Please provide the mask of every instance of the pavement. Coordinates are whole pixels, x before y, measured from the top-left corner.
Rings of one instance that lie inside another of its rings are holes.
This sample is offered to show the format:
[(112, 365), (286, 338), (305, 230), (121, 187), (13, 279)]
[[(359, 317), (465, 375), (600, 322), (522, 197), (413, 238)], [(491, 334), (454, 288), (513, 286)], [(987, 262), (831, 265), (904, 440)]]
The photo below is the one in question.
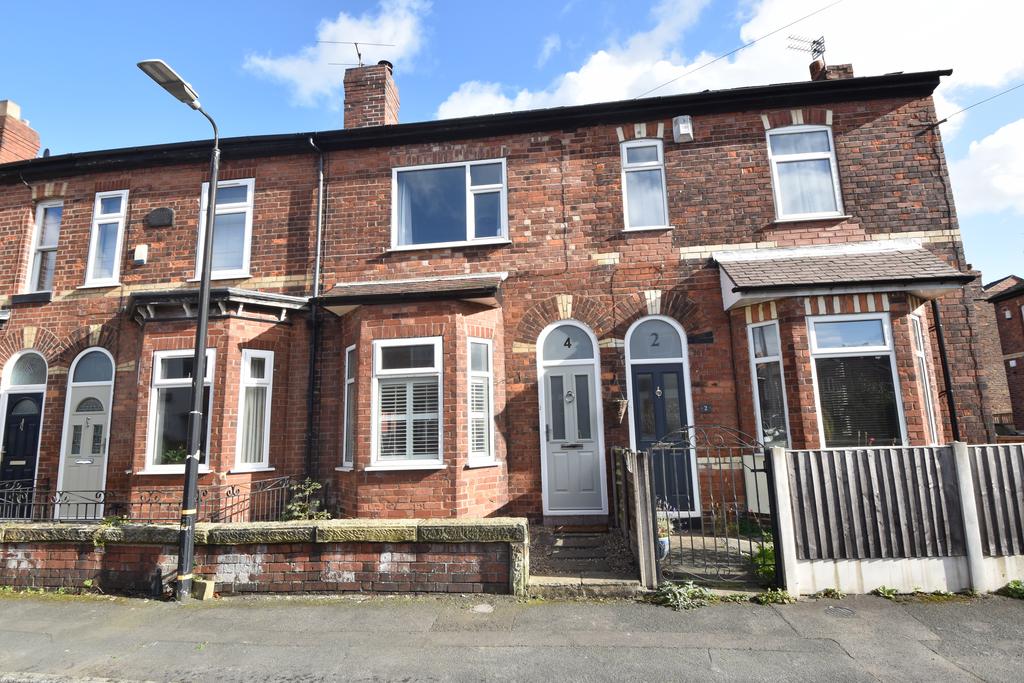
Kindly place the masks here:
[(0, 595), (0, 683), (117, 680), (188, 681), (326, 681), (335, 680), (542, 681), (833, 680), (961, 680), (1018, 681), (1024, 679), (1024, 602), (996, 596), (954, 600), (916, 599), (898, 603), (870, 596), (831, 600), (804, 600), (792, 605), (721, 604), (682, 612), (634, 601), (575, 602), (523, 601), (504, 596), (327, 598), (230, 598), (186, 605), (124, 598), (18, 595)]

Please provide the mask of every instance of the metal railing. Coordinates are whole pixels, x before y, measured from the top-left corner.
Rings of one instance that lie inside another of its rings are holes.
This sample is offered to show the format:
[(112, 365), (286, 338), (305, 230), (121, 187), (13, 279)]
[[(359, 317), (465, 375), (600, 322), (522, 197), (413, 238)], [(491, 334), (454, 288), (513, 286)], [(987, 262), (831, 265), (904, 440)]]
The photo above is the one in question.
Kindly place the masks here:
[[(29, 480), (0, 484), (0, 520), (39, 521), (96, 521), (112, 517), (120, 517), (140, 522), (161, 523), (176, 523), (180, 520), (181, 492), (177, 487), (134, 489), (127, 491), (76, 491), (51, 489), (46, 481), (35, 484)], [(199, 487), (198, 520), (205, 522), (275, 521), (281, 518), (289, 499), (292, 480), (288, 476), (249, 482)]]

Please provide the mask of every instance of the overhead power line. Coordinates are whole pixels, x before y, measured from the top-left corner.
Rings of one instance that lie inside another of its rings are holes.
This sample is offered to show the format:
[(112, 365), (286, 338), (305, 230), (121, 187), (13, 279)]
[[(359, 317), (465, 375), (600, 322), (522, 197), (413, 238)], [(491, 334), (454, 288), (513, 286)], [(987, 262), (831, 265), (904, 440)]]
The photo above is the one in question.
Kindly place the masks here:
[(782, 26), (747, 43), (717, 57), (701, 65), (686, 71), (682, 74), (662, 84), (648, 90), (632, 99), (638, 99), (643, 97), (687, 76), (692, 74), (755, 44), (792, 26), (809, 18), (827, 10), (843, 2), (843, 0), (837, 0), (833, 2)]
[(1016, 85), (978, 101), (951, 114), (933, 124), (933, 127), (937, 126), (960, 114), (980, 105), (988, 102), (1020, 88), (1024, 86), (1024, 81)]

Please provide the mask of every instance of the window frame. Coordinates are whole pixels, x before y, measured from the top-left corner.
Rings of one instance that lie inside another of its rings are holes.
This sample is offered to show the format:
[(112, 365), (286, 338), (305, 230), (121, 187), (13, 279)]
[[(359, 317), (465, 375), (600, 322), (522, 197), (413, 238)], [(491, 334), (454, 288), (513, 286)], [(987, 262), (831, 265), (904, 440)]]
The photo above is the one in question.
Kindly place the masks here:
[[(468, 451), (467, 462), (468, 467), (484, 466), (496, 464), (495, 432), (494, 423), (494, 379), (493, 356), (493, 343), (490, 339), (474, 337), (467, 337), (467, 417)], [(481, 417), (472, 410), (472, 386), (474, 379), (484, 379), (487, 383), (487, 410), (484, 416), (487, 422), (487, 452), (483, 453), (472, 451), (472, 423), (474, 416)], [(486, 347), (487, 371), (472, 370), (472, 344), (482, 344)]]
[[(752, 323), (747, 325), (747, 339), (748, 343), (751, 383), (758, 440), (762, 443), (767, 442), (763, 433), (764, 425), (762, 419), (760, 403), (760, 389), (757, 379), (757, 364), (777, 363), (779, 367), (780, 379), (782, 386), (782, 397), (784, 420), (786, 432), (785, 439), (787, 448), (792, 448), (792, 441), (788, 408), (787, 388), (785, 378), (785, 371), (782, 354), (782, 343), (781, 330), (778, 320), (772, 320), (759, 323)], [(775, 327), (779, 349), (776, 355), (757, 358), (755, 353), (754, 338), (754, 329), (769, 326)]]
[[(272, 422), (272, 409), (274, 362), (275, 355), (273, 351), (257, 349), (241, 349), (241, 367), (239, 373), (239, 395), (236, 436), (236, 453), (233, 471), (255, 471), (272, 469), (269, 462), (270, 450), (270, 430)], [(264, 411), (265, 421), (263, 431), (263, 460), (258, 463), (247, 463), (242, 461), (243, 427), (246, 389), (250, 387), (267, 387), (264, 403)], [(252, 378), (250, 360), (263, 357), (267, 371), (267, 375), (264, 379)]]
[(55, 252), (59, 249), (60, 239), (60, 233), (63, 228), (63, 212), (62, 210), (61, 223), (58, 229), (57, 242), (51, 246), (41, 246), (40, 242), (43, 232), (43, 221), (46, 209), (60, 207), (63, 211), (64, 201), (61, 199), (40, 201), (36, 205), (34, 227), (28, 272), (25, 288), (25, 293), (49, 293), (53, 291), (53, 282), (51, 281), (49, 289), (37, 289), (37, 285), (41, 261), (38, 257), (41, 252)]
[[(769, 161), (775, 210), (775, 220), (779, 222), (822, 219), (840, 217), (844, 215), (844, 207), (842, 197), (834, 137), (831, 126), (802, 124), (770, 129), (766, 131), (766, 147)], [(836, 208), (833, 212), (814, 212), (795, 214), (783, 214), (782, 190), (778, 175), (778, 164), (787, 162), (821, 160), (829, 159)], [(778, 135), (818, 132), (825, 131), (828, 137), (830, 151), (823, 152), (778, 155), (772, 152), (771, 137)]]
[[(488, 159), (397, 167), (392, 168), (391, 227), (391, 242), (389, 251), (398, 251), (480, 245), (505, 244), (509, 242), (508, 205), (508, 185), (507, 162), (505, 157)], [(399, 223), (398, 190), (399, 174), (403, 172), (431, 170), (457, 167), (465, 167), (466, 215), (465, 238), (461, 240), (404, 245), (399, 243)], [(499, 236), (476, 238), (473, 234), (475, 230), (475, 208), (474, 195), (489, 192), (500, 191), (501, 230)], [(501, 163), (503, 183), (499, 184), (473, 186), (471, 179), (471, 166), (485, 165)]]
[(924, 322), (922, 316), (915, 314), (909, 315), (913, 351), (915, 359), (915, 367), (919, 376), (919, 388), (924, 398), (924, 403), (922, 407), (926, 414), (926, 423), (928, 434), (929, 445), (938, 445), (940, 440), (936, 408), (936, 404), (932, 392), (932, 382), (928, 354), (924, 345)]
[[(444, 460), (444, 393), (443, 338), (439, 336), (430, 337), (412, 337), (374, 340), (372, 344), (373, 360), (373, 378), (371, 392), (372, 411), (371, 436), (371, 464), (363, 469), (368, 471), (389, 470), (443, 469), (447, 466)], [(434, 376), (438, 384), (438, 458), (390, 460), (380, 458), (381, 420), (379, 401), (380, 391), (379, 387), (382, 379), (407, 379)], [(434, 366), (428, 367), (382, 370), (382, 348), (430, 345), (434, 348)]]
[[(154, 351), (150, 375), (147, 426), (147, 441), (145, 467), (141, 474), (184, 474), (185, 464), (156, 464), (155, 459), (156, 436), (155, 428), (156, 412), (158, 408), (157, 399), (160, 388), (183, 387), (191, 387), (192, 378), (184, 378), (168, 380), (158, 378), (160, 361), (169, 358), (194, 358), (194, 350), (190, 349)], [(203, 387), (209, 387), (209, 398), (206, 410), (207, 420), (207, 428), (205, 448), (206, 463), (199, 463), (199, 472), (204, 473), (210, 471), (211, 454), (210, 449), (213, 421), (212, 416), (215, 389), (213, 380), (215, 368), (216, 349), (207, 349)]]
[[(897, 362), (889, 312), (873, 313), (838, 314), (811, 316), (806, 317), (808, 332), (809, 352), (813, 385), (816, 416), (820, 445), (822, 449), (832, 448), (841, 449), (850, 447), (828, 447), (826, 442), (820, 397), (820, 389), (817, 371), (816, 359), (823, 358), (856, 357), (889, 355), (900, 431), (901, 446), (907, 446), (908, 440), (902, 390), (899, 380)], [(815, 329), (815, 322), (831, 322), (856, 321), (876, 318), (882, 322), (883, 334), (887, 345), (885, 347), (873, 346), (835, 348), (827, 347), (823, 349), (818, 346)]]
[[(349, 471), (354, 468), (354, 454), (348, 447), (348, 439), (350, 430), (354, 431), (355, 427), (354, 422), (356, 415), (354, 408), (351, 414), (353, 418), (353, 425), (348, 423), (349, 409), (356, 383), (357, 355), (357, 345), (353, 344), (346, 348), (343, 366), (344, 378), (344, 402), (342, 408), (342, 441), (341, 446), (342, 456), (340, 470)], [(354, 370), (350, 375), (350, 368)]]
[[(656, 138), (642, 138), (620, 142), (621, 182), (623, 205), (623, 219), (624, 231), (633, 232), (670, 229), (672, 227), (668, 212), (667, 189), (667, 175), (665, 167), (664, 148), (663, 140)], [(655, 170), (660, 171), (664, 215), (665, 223), (661, 225), (643, 226), (630, 226), (627, 178), (628, 173)], [(628, 163), (627, 158), (627, 150), (633, 148), (655, 146), (658, 152), (658, 160), (654, 162), (642, 162)]]
[[(255, 178), (218, 181), (218, 192), (225, 188), (243, 186), (247, 187), (247, 201), (216, 206), (215, 215), (237, 213), (244, 209), (245, 217), (243, 241), (242, 265), (241, 269), (219, 270), (211, 268), (211, 280), (251, 278), (251, 250), (255, 196)], [(196, 261), (195, 274), (192, 280), (197, 281), (201, 278), (203, 254), (206, 232), (206, 223), (209, 182), (204, 182), (201, 187), (199, 228), (196, 249)]]
[[(129, 190), (115, 190), (117, 191), (97, 192), (95, 195), (85, 278), (83, 287), (96, 287), (115, 286), (120, 284), (121, 261), (123, 254), (123, 244), (127, 220), (128, 208)], [(110, 278), (100, 278), (94, 277), (94, 260), (97, 254), (99, 224), (107, 224), (112, 222), (117, 222), (117, 235), (115, 245), (113, 270)], [(110, 197), (121, 197), (121, 211), (115, 214), (100, 214), (102, 199)]]

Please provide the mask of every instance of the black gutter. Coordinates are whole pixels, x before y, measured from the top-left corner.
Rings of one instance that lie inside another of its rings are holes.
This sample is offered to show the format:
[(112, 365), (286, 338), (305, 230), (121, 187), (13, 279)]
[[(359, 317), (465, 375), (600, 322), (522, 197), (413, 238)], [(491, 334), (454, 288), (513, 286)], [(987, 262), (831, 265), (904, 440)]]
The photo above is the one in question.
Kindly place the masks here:
[[(808, 81), (738, 88), (677, 95), (402, 124), (320, 132), (228, 138), (221, 141), (223, 158), (234, 159), (310, 153), (309, 139), (313, 138), (317, 146), (326, 151), (469, 139), (550, 130), (568, 129), (588, 125), (621, 123), (687, 114), (692, 115), (805, 106), (845, 101), (929, 96), (938, 85), (941, 77), (951, 75), (951, 70), (932, 71), (824, 81)], [(175, 164), (202, 163), (208, 155), (211, 142), (206, 140), (59, 155), (0, 165), (0, 184), (54, 178), (85, 173)]]
[(947, 406), (950, 417), (950, 424), (954, 441), (961, 441), (958, 416), (954, 396), (951, 376), (942, 321), (938, 301), (934, 299), (931, 302), (931, 309), (933, 314), (945, 388)]
[(334, 305), (366, 305), (459, 299), (475, 299), (493, 297), (497, 295), (498, 285), (492, 286), (475, 287), (471, 289), (443, 289), (431, 291), (415, 292), (406, 292), (386, 294), (368, 294), (334, 295), (321, 297), (318, 302), (327, 307)]
[(853, 286), (876, 286), (895, 285), (904, 286), (918, 284), (942, 285), (947, 284), (960, 285), (968, 283), (976, 278), (972, 275), (963, 274), (956, 276), (925, 278), (916, 278), (881, 280), (852, 280), (823, 283), (794, 283), (751, 286), (735, 286), (730, 290), (735, 293), (754, 293), (796, 289), (828, 289), (845, 288)]
[(1024, 284), (1020, 284), (986, 298), (987, 302), (994, 303), (1019, 296), (1024, 295)]

